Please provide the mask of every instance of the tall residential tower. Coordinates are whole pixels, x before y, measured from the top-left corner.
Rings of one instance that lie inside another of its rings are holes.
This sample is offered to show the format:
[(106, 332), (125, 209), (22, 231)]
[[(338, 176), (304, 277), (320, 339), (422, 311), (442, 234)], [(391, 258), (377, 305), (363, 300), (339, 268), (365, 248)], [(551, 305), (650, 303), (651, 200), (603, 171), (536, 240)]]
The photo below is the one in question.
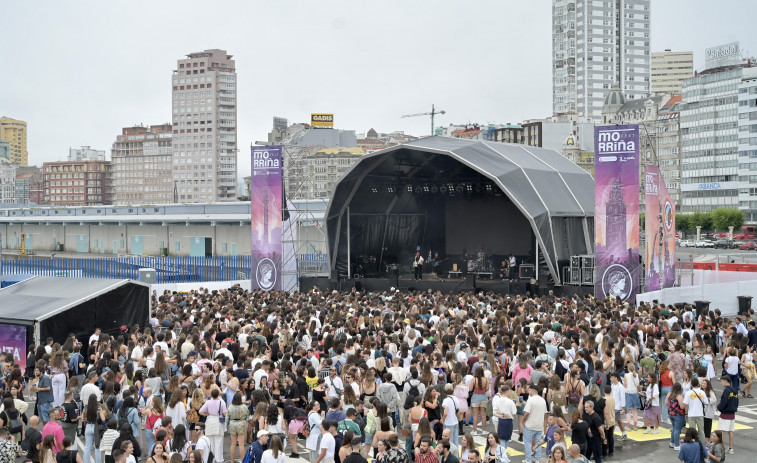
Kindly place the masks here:
[(555, 116), (576, 114), (583, 120), (600, 121), (605, 96), (617, 82), (627, 100), (641, 98), (650, 94), (650, 0), (553, 0), (552, 18), (553, 70), (553, 112)]
[(177, 188), (178, 202), (205, 202), (235, 201), (237, 196), (237, 104), (235, 60), (225, 50), (212, 49), (188, 54), (186, 58), (178, 60), (177, 67), (172, 76), (173, 158), (173, 177)]
[(28, 166), (27, 135), (27, 126), (26, 122), (6, 117), (0, 118), (0, 141), (8, 142), (9, 146), (9, 158), (10, 162), (18, 164), (22, 166)]

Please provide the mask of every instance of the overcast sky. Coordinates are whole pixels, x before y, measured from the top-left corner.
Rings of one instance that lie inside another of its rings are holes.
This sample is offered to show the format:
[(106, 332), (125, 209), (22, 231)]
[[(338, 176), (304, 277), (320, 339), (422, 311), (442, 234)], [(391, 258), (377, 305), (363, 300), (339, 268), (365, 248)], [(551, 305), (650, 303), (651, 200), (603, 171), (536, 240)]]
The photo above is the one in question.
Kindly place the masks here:
[[(429, 111), (432, 103), (447, 112), (436, 123), (504, 123), (551, 116), (551, 0), (448, 1), (444, 0), (320, 1), (138, 1), (6, 2), (2, 5), (4, 47), (0, 63), (0, 114), (28, 121), (29, 164), (66, 159), (69, 147), (87, 145), (108, 151), (122, 127), (142, 123), (146, 125), (171, 121), (171, 75), (178, 59), (189, 53), (211, 48), (225, 49), (235, 57), (238, 76), (238, 112), (239, 176), (249, 175), (249, 145), (256, 140), (264, 140), (275, 116), (284, 116), (291, 122), (307, 122), (311, 112), (334, 112), (336, 127), (364, 132), (372, 127), (381, 132), (401, 130), (416, 136), (430, 133), (429, 117), (401, 118), (403, 114)], [(750, 55), (757, 54), (757, 36), (752, 28), (757, 6), (754, 0), (652, 0), (652, 50), (694, 50), (695, 70), (704, 67), (704, 48), (737, 40)]]

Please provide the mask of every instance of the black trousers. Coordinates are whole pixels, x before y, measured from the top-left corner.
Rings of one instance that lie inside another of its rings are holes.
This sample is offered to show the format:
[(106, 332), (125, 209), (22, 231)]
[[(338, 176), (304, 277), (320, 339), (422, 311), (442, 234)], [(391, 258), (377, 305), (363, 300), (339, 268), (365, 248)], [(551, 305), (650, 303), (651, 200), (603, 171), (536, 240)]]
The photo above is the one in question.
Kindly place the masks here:
[(602, 443), (602, 452), (603, 456), (607, 456), (609, 454), (614, 454), (614, 433), (615, 425), (605, 429), (605, 435), (608, 443)]
[(594, 436), (589, 438), (587, 444), (586, 458), (590, 460), (593, 459), (598, 463), (602, 463), (602, 441), (600, 436)]
[(418, 280), (421, 280), (422, 278), (423, 268), (422, 264), (419, 264), (415, 267), (414, 272), (414, 278)]

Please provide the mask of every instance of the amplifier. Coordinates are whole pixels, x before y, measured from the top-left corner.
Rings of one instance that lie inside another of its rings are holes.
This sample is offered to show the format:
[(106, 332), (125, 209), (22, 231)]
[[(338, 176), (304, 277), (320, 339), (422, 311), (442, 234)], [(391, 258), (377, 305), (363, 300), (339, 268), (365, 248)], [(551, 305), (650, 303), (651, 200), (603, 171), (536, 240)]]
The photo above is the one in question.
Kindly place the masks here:
[(570, 284), (573, 285), (579, 285), (581, 280), (580, 270), (579, 268), (571, 267), (570, 278)]
[(522, 279), (529, 279), (534, 278), (535, 274), (535, 270), (534, 265), (530, 264), (521, 264), (519, 267), (519, 278)]
[(584, 268), (580, 270), (582, 271), (581, 284), (584, 285), (593, 285), (594, 283), (594, 269), (592, 268)]
[(570, 260), (571, 264), (571, 267), (578, 268), (582, 267), (581, 266), (581, 257), (579, 256), (572, 256)]
[(581, 259), (581, 267), (584, 268), (594, 268), (595, 264), (594, 263), (595, 260), (593, 256), (582, 256)]

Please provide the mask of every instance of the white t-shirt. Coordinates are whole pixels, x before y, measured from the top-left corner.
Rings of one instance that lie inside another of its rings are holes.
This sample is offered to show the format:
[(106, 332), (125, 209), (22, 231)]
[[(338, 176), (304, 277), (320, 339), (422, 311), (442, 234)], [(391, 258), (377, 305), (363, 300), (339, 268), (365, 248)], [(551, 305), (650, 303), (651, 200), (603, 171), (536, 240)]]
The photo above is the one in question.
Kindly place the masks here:
[(524, 413), (530, 413), (525, 423), (525, 427), (531, 430), (543, 430), (544, 422), (544, 415), (548, 412), (546, 402), (540, 395), (531, 395), (528, 399), (524, 408)]
[(459, 408), (456, 397), (449, 395), (444, 399), (442, 405), (446, 408), (447, 415), (444, 421), (444, 426), (448, 426), (457, 425), (458, 421), (456, 413)]
[(335, 452), (335, 440), (333, 434), (326, 432), (322, 437), (319, 449), (318, 454), (320, 454), (321, 450), (326, 449), (326, 453), (323, 460), (327, 461), (334, 458)]
[(704, 409), (703, 404), (706, 405), (710, 402), (707, 396), (700, 388), (689, 390), (684, 396), (684, 404), (688, 406), (688, 417), (704, 417)]
[(268, 378), (268, 374), (264, 369), (260, 368), (253, 373), (253, 378), (255, 382), (255, 387), (256, 389), (260, 387), (261, 380), (263, 376), (264, 376)]
[(328, 398), (335, 398), (340, 397), (341, 393), (337, 393), (336, 389), (338, 388), (340, 391), (344, 391), (344, 386), (342, 380), (336, 375), (332, 381), (330, 376), (325, 379), (325, 383), (329, 386)]
[(738, 366), (740, 362), (738, 357), (734, 356), (728, 356), (725, 361), (727, 374), (732, 375), (736, 375), (738, 372)]
[(282, 451), (278, 452), (278, 458), (274, 458), (273, 451), (269, 449), (264, 451), (261, 458), (261, 463), (286, 463), (287, 459), (286, 454)]
[(208, 463), (208, 458), (211, 451), (211, 446), (209, 438), (206, 435), (197, 440), (196, 447), (195, 445), (196, 450), (200, 450), (202, 454), (203, 463)]

